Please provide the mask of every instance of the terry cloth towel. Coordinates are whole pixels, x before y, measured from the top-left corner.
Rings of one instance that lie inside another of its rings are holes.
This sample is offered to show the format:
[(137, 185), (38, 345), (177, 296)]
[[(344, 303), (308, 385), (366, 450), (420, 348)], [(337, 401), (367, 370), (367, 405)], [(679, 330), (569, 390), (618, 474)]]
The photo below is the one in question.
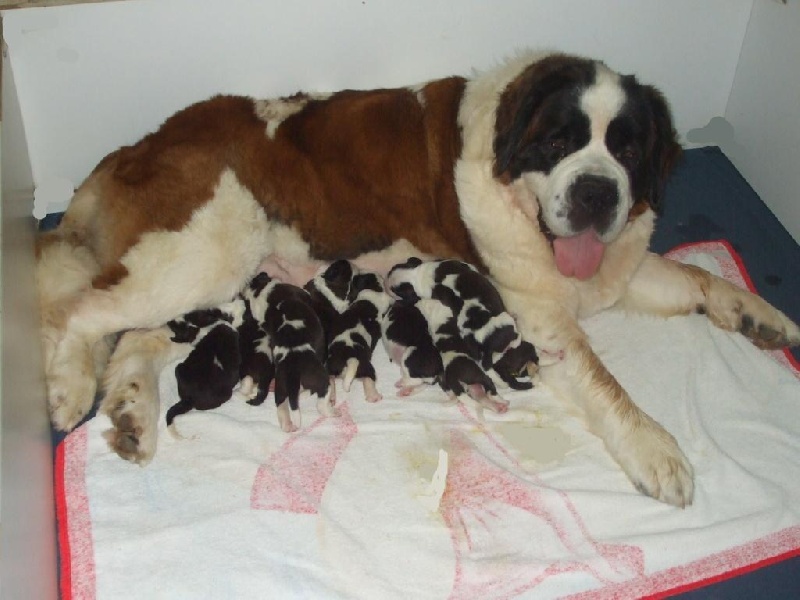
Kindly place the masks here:
[[(99, 415), (68, 436), (57, 452), (58, 503), (63, 597), (67, 599), (252, 599), (256, 598), (473, 599), (582, 597), (590, 598), (639, 597), (683, 589), (798, 554), (800, 539), (800, 373), (784, 353), (763, 353), (737, 334), (722, 333), (700, 315), (666, 320), (607, 312), (584, 323), (598, 354), (641, 406), (674, 434), (696, 469), (695, 503), (683, 511), (640, 495), (575, 413), (543, 387), (507, 395), (512, 407), (508, 414), (477, 416), (470, 408), (448, 403), (436, 387), (403, 399), (393, 396), (398, 371), (379, 346), (375, 359), (383, 401), (368, 405), (358, 384), (348, 393), (338, 389), (341, 418), (319, 418), (312, 406), (304, 406), (304, 428), (290, 436), (280, 431), (272, 402), (256, 408), (235, 397), (217, 411), (188, 413), (175, 421), (185, 440), (177, 440), (162, 430), (156, 459), (144, 468), (124, 462), (109, 451), (101, 435), (110, 422)], [(729, 246), (719, 242), (678, 248), (672, 255), (746, 286), (748, 281)], [(170, 368), (161, 376), (162, 414), (178, 397)]]

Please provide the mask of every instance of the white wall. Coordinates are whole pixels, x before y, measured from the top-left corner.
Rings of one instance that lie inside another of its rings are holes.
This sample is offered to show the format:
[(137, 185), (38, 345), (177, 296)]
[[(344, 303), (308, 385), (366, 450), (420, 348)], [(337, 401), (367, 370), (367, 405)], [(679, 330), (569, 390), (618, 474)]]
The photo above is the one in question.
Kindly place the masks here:
[(706, 124), (711, 117), (723, 114), (753, 0), (505, 0), (497, 2), (479, 0), (237, 0), (202, 4), (196, 0), (131, 0), (126, 2), (4, 12), (4, 30), (17, 85), (36, 187), (62, 196), (81, 181), (104, 154), (125, 143), (133, 142), (180, 107), (218, 92), (273, 96), (297, 91), (401, 85), (453, 73), (468, 74), (470, 67), (486, 67), (520, 47), (555, 48), (604, 58), (612, 67), (658, 85), (671, 99), (680, 133)]
[(800, 244), (800, 1), (792, 0), (785, 5), (775, 0), (757, 0), (753, 6), (752, 14), (743, 44), (736, 74), (725, 116), (733, 128), (733, 139), (723, 145), (723, 150), (793, 236)]

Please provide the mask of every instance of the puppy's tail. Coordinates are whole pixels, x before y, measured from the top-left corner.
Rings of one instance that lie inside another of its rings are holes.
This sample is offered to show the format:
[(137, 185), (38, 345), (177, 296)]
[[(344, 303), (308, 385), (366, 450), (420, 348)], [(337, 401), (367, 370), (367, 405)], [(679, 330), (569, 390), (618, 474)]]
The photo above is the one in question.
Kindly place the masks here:
[(344, 389), (349, 393), (353, 380), (355, 379), (359, 366), (359, 362), (357, 358), (352, 357), (347, 360), (345, 368), (342, 376)]

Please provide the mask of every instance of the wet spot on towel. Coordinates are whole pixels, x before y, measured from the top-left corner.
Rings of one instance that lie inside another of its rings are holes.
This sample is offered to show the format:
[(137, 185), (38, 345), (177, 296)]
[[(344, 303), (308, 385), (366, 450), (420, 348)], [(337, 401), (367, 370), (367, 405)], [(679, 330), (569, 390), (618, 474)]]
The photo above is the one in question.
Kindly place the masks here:
[(716, 237), (724, 237), (725, 230), (714, 221), (705, 215), (701, 214), (691, 214), (686, 221), (682, 221), (677, 224), (675, 228), (678, 233), (688, 239), (696, 240), (697, 239), (708, 239)]
[(548, 464), (562, 459), (572, 447), (572, 441), (569, 435), (559, 428), (539, 427), (529, 423), (521, 422), (504, 422), (496, 424), (493, 428), (507, 443), (521, 461), (534, 461), (539, 464)]
[(769, 285), (774, 286), (779, 286), (782, 282), (782, 277), (773, 274), (769, 274), (764, 277), (764, 281)]
[(410, 470), (415, 473), (422, 479), (426, 481), (430, 481), (436, 471), (438, 463), (438, 450), (431, 447), (419, 447), (415, 446), (407, 449), (403, 452), (403, 456)]

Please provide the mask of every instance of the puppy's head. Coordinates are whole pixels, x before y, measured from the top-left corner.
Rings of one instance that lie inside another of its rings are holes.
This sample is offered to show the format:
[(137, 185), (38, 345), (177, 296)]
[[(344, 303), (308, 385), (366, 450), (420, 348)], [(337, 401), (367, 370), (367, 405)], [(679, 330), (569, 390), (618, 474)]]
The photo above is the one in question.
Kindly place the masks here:
[(391, 268), (385, 280), (386, 291), (393, 297), (399, 301), (412, 303), (422, 298), (430, 298), (434, 281), (434, 272), (439, 263), (437, 261), (425, 262), (416, 257), (411, 257), (406, 262), (398, 264)]
[(336, 311), (341, 312), (346, 309), (352, 280), (356, 271), (353, 266), (348, 260), (341, 259), (335, 261), (329, 265), (321, 267), (317, 275), (307, 283), (304, 289), (319, 300), (333, 307)]
[(503, 91), (497, 109), (493, 144), (495, 157), (493, 176), (505, 184), (522, 186), (528, 193), (516, 195), (523, 211), (552, 239), (556, 265), (564, 276), (589, 279), (599, 268), (605, 246), (617, 238), (627, 222), (649, 208), (658, 209), (661, 203), (666, 178), (680, 153), (669, 109), (662, 95), (652, 87), (642, 85), (632, 76), (621, 76), (597, 61), (561, 55), (550, 55), (529, 65)]
[(339, 299), (346, 299), (347, 297), (354, 274), (354, 269), (352, 265), (348, 260), (342, 259), (333, 262), (322, 272), (318, 282), (325, 286), (329, 292)]
[(384, 292), (384, 286), (382, 278), (378, 275), (374, 273), (359, 273), (352, 278), (348, 297), (348, 301), (352, 303), (362, 291)]

